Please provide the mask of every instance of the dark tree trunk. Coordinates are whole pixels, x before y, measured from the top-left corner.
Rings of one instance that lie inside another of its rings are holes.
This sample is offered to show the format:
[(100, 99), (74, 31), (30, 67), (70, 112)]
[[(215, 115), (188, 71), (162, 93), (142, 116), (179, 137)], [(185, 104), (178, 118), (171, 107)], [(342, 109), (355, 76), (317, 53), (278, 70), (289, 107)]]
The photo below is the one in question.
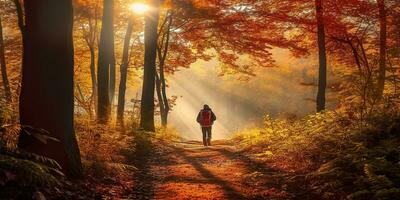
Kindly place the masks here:
[(18, 20), (18, 25), (21, 32), (22, 38), (24, 43), (25, 31), (24, 14), (22, 8), (20, 1), (21, 0), (13, 0), (14, 4), (15, 4)]
[(168, 122), (168, 116), (170, 109), (169, 103), (166, 92), (166, 81), (164, 73), (165, 73), (164, 66), (165, 68), (165, 61), (168, 49), (169, 37), (169, 29), (167, 38), (166, 45), (164, 52), (164, 60), (162, 64), (161, 66), (160, 64), (160, 71), (161, 89), (162, 97), (164, 108), (161, 113), (161, 123), (163, 127), (167, 126)]
[[(161, 89), (163, 109), (161, 109), (161, 114), (160, 112), (161, 118), (161, 126), (166, 127), (168, 123), (168, 116), (170, 109), (168, 98), (166, 93), (166, 89), (165, 68), (165, 62), (168, 54), (170, 38), (170, 34), (171, 30), (170, 30), (172, 23), (172, 18), (173, 20), (172, 14), (169, 14), (167, 18), (168, 22), (168, 24), (166, 28), (165, 39), (165, 43), (164, 41), (164, 37), (163, 37), (160, 50), (159, 53), (160, 61), (159, 59), (160, 71), (160, 75)], [(162, 47), (163, 48), (163, 52), (161, 52)]]
[(26, 38), (24, 46), (22, 87), (20, 97), (20, 124), (48, 131), (51, 137), (57, 138), (59, 142), (48, 140), (47, 145), (41, 142), (31, 135), (23, 129), (19, 138), (19, 147), (30, 152), (49, 157), (55, 159), (62, 167), (64, 172), (68, 175), (74, 177), (81, 177), (82, 171), (79, 150), (74, 132), (73, 117), (74, 112), (73, 69), (73, 47), (72, 28), (73, 21), (72, 0), (31, 0), (24, 3), (26, 16), (25, 35)]
[(377, 0), (378, 4), (379, 12), (380, 35), (379, 50), (379, 66), (378, 77), (377, 94), (377, 98), (381, 98), (383, 94), (386, 76), (386, 54), (387, 42), (386, 44), (387, 36), (387, 17), (385, 5), (385, 1), (383, 0)]
[[(92, 22), (92, 17), (88, 16), (89, 31), (84, 38), (88, 47), (90, 51), (90, 70), (91, 78), (92, 90), (92, 94), (91, 105), (95, 105), (94, 106), (94, 113), (97, 113), (97, 84), (96, 69), (95, 65), (96, 60), (95, 47), (97, 35), (97, 7), (96, 6), (95, 11), (94, 22), (95, 20), (94, 26)], [(93, 111), (89, 111), (92, 112), (93, 112)]]
[(98, 83), (98, 107), (97, 111), (98, 121), (101, 123), (107, 123), (110, 117), (111, 112), (110, 91), (110, 74), (111, 68), (115, 68), (114, 51), (114, 44), (113, 21), (113, 6), (114, 8), (113, 0), (104, 0), (102, 26), (99, 45), (98, 62), (98, 71), (97, 75)]
[(91, 58), (90, 56), (90, 70), (91, 74), (92, 92), (92, 101), (95, 107), (95, 111), (93, 112), (97, 113), (97, 107), (96, 109), (97, 103), (97, 79), (96, 75), (95, 60), (95, 53), (94, 44), (90, 46), (89, 46)]
[(114, 41), (111, 50), (112, 48), (112, 60), (110, 64), (110, 70), (109, 68), (110, 73), (109, 91), (109, 95), (111, 107), (112, 110), (113, 106), (115, 97), (116, 77), (116, 69), (115, 58), (114, 45)]
[(319, 74), (318, 89), (316, 102), (317, 112), (321, 112), (321, 111), (325, 110), (325, 103), (327, 75), (327, 60), (326, 56), (325, 37), (325, 31), (324, 18), (322, 0), (315, 0), (316, 13), (317, 27), (318, 45), (319, 53)]
[(163, 24), (162, 28), (164, 28), (164, 25), (167, 24), (166, 28), (165, 26), (165, 31), (160, 31), (160, 33), (163, 33), (161, 39), (160, 43), (157, 47), (158, 59), (159, 67), (159, 71), (156, 75), (156, 90), (160, 109), (161, 125), (164, 127), (166, 127), (168, 123), (168, 119), (169, 109), (170, 111), (169, 103), (166, 92), (165, 66), (165, 62), (168, 54), (170, 38), (170, 30), (172, 22), (172, 15), (171, 13), (167, 13), (167, 18), (166, 16), (165, 21)]
[(159, 106), (161, 119), (161, 124), (164, 128), (167, 124), (167, 117), (165, 115), (165, 105), (163, 97), (162, 90), (161, 81), (159, 76), (157, 72), (155, 77), (156, 79), (156, 92)]
[(125, 105), (125, 98), (126, 86), (128, 69), (129, 53), (130, 40), (131, 38), (133, 27), (133, 22), (131, 18), (130, 18), (128, 22), (128, 25), (124, 41), (123, 54), (122, 60), (120, 68), (120, 75), (121, 73), (119, 88), (118, 99), (117, 116), (117, 120), (123, 124), (124, 111)]
[(5, 56), (5, 50), (3, 34), (2, 20), (0, 17), (0, 65), (2, 77), (3, 85), (6, 99), (8, 102), (12, 102), (12, 95), (8, 78), (7, 71)]
[(153, 8), (145, 18), (145, 47), (144, 70), (143, 83), (141, 103), (141, 114), (140, 127), (147, 131), (155, 131), (154, 120), (154, 95), (155, 83), (156, 63), (156, 59), (157, 37), (158, 33), (157, 32), (159, 17), (159, 0), (153, 0), (151, 4)]
[(163, 76), (161, 79), (160, 77), (162, 84), (161, 91), (162, 91), (164, 108), (161, 113), (161, 125), (164, 127), (166, 127), (168, 123), (168, 115), (170, 110), (169, 103), (166, 93), (166, 86), (165, 79)]

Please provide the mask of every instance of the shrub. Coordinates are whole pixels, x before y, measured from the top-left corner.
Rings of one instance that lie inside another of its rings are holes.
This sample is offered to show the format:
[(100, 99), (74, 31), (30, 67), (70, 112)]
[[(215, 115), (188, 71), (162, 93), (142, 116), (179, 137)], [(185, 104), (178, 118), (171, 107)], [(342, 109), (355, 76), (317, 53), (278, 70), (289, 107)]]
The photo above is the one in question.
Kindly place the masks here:
[(345, 198), (352, 199), (394, 199), (399, 198), (398, 193), (400, 186), (400, 149), (399, 145), (400, 139), (399, 129), (400, 125), (398, 120), (400, 115), (396, 112), (385, 110), (373, 114), (361, 121), (344, 111), (337, 110), (307, 116), (300, 119), (273, 119), (267, 116), (264, 128), (247, 130), (236, 134), (234, 139), (239, 141), (240, 145), (244, 148), (271, 162), (276, 167), (282, 170), (305, 174), (310, 187), (327, 199)]
[(82, 159), (83, 166), (86, 174), (100, 177), (107, 176), (114, 176), (118, 174), (126, 174), (122, 172), (127, 169), (131, 169), (135, 167), (126, 164), (126, 159), (122, 152), (126, 151), (127, 149), (131, 148), (130, 144), (134, 139), (132, 132), (126, 132), (110, 127), (110, 125), (101, 125), (82, 116), (78, 116), (75, 121), (75, 129)]

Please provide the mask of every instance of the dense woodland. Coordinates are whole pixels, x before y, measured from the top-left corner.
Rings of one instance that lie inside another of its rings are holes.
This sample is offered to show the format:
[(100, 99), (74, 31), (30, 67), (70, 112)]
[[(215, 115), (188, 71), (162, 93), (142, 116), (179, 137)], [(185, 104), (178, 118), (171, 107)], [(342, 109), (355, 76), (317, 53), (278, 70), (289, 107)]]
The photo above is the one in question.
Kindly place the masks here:
[[(0, 199), (218, 199), (400, 199), (400, 0), (392, 0), (157, 0), (140, 1), (130, 0), (0, 0), (0, 65), (1, 69), (0, 138)], [(316, 56), (318, 69), (313, 83), (301, 83), (317, 89), (312, 101), (316, 110), (303, 117), (288, 113), (275, 117), (265, 113), (262, 126), (238, 131), (225, 140), (215, 142), (215, 146), (197, 152), (210, 160), (203, 163), (187, 140), (182, 139), (168, 119), (175, 105), (186, 100), (169, 94), (170, 79), (179, 71), (189, 68), (199, 60), (219, 62), (218, 76), (234, 76), (245, 85), (261, 73), (268, 73), (271, 68), (279, 68), (272, 53), (275, 48), (290, 51), (290, 57), (309, 60)], [(160, 177), (168, 177), (182, 169), (181, 162), (191, 163), (198, 175), (188, 180), (186, 186), (165, 186)], [(199, 175), (218, 187), (200, 192), (188, 185), (205, 183), (194, 180)], [(214, 150), (235, 162), (243, 164), (216, 167), (211, 162), (225, 163), (211, 156)], [(332, 108), (327, 108), (328, 94), (335, 100)], [(141, 92), (134, 94), (130, 88), (138, 88)], [(231, 175), (236, 171), (238, 175), (231, 181)], [(244, 162), (250, 166), (241, 171)]]

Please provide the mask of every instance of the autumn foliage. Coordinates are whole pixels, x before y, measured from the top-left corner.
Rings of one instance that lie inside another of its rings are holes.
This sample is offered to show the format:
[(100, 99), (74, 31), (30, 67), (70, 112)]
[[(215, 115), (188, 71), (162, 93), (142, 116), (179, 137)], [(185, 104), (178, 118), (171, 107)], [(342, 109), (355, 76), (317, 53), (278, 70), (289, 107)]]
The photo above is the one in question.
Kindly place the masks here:
[[(219, 77), (233, 77), (245, 85), (261, 73), (269, 74), (271, 67), (295, 79), (297, 66), (290, 66), (291, 70), (283, 69), (275, 59), (299, 59), (307, 65), (304, 69), (312, 71), (313, 82), (302, 84), (317, 90), (310, 99), (316, 110), (301, 116), (291, 113), (271, 116), (266, 112), (262, 125), (258, 124), (247, 130), (238, 131), (233, 138), (232, 148), (287, 176), (288, 185), (302, 185), (304, 190), (317, 197), (328, 199), (396, 199), (400, 194), (399, 106), (400, 52), (400, 0), (164, 0), (134, 1), (143, 4), (142, 12), (134, 11), (129, 0), (63, 0), (57, 3), (52, 1), (0, 0), (0, 70), (1, 74), (0, 107), (0, 180), (0, 197), (9, 195), (14, 189), (30, 188), (18, 194), (17, 198), (30, 198), (34, 195), (46, 195), (55, 198), (100, 198), (119, 198), (130, 193), (146, 175), (151, 155), (158, 156), (175, 148), (170, 146), (180, 140), (169, 119), (175, 107), (187, 99), (183, 96), (172, 95), (171, 88), (175, 75), (194, 66), (200, 61), (215, 66)], [(249, 112), (253, 112), (252, 102), (255, 95), (248, 97), (243, 94), (237, 102), (250, 101), (244, 105)], [(70, 178), (82, 178), (73, 185)], [(82, 189), (92, 188), (88, 194), (83, 194)], [(288, 52), (285, 58), (275, 52)], [(298, 195), (302, 191), (294, 190), (292, 196)], [(235, 126), (232, 119), (226, 126)], [(275, 92), (292, 93), (288, 90)]]

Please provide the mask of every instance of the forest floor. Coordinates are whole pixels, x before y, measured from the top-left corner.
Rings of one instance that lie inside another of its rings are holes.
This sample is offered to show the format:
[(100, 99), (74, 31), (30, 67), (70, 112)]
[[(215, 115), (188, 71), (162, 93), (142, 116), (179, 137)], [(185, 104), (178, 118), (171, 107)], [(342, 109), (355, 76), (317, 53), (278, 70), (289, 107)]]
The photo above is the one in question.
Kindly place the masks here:
[(170, 142), (160, 145), (161, 149), (148, 146), (151, 143), (143, 144), (143, 141), (139, 142), (137, 148), (142, 150), (136, 152), (133, 161), (137, 169), (134, 176), (134, 183), (131, 191), (127, 190), (123, 198), (129, 199), (229, 199), (316, 199), (309, 192), (305, 186), (304, 179), (292, 174), (281, 172), (268, 167), (268, 164), (263, 162), (255, 157), (236, 148), (231, 141), (225, 140), (213, 141), (212, 146), (204, 147), (201, 142), (195, 141)]

